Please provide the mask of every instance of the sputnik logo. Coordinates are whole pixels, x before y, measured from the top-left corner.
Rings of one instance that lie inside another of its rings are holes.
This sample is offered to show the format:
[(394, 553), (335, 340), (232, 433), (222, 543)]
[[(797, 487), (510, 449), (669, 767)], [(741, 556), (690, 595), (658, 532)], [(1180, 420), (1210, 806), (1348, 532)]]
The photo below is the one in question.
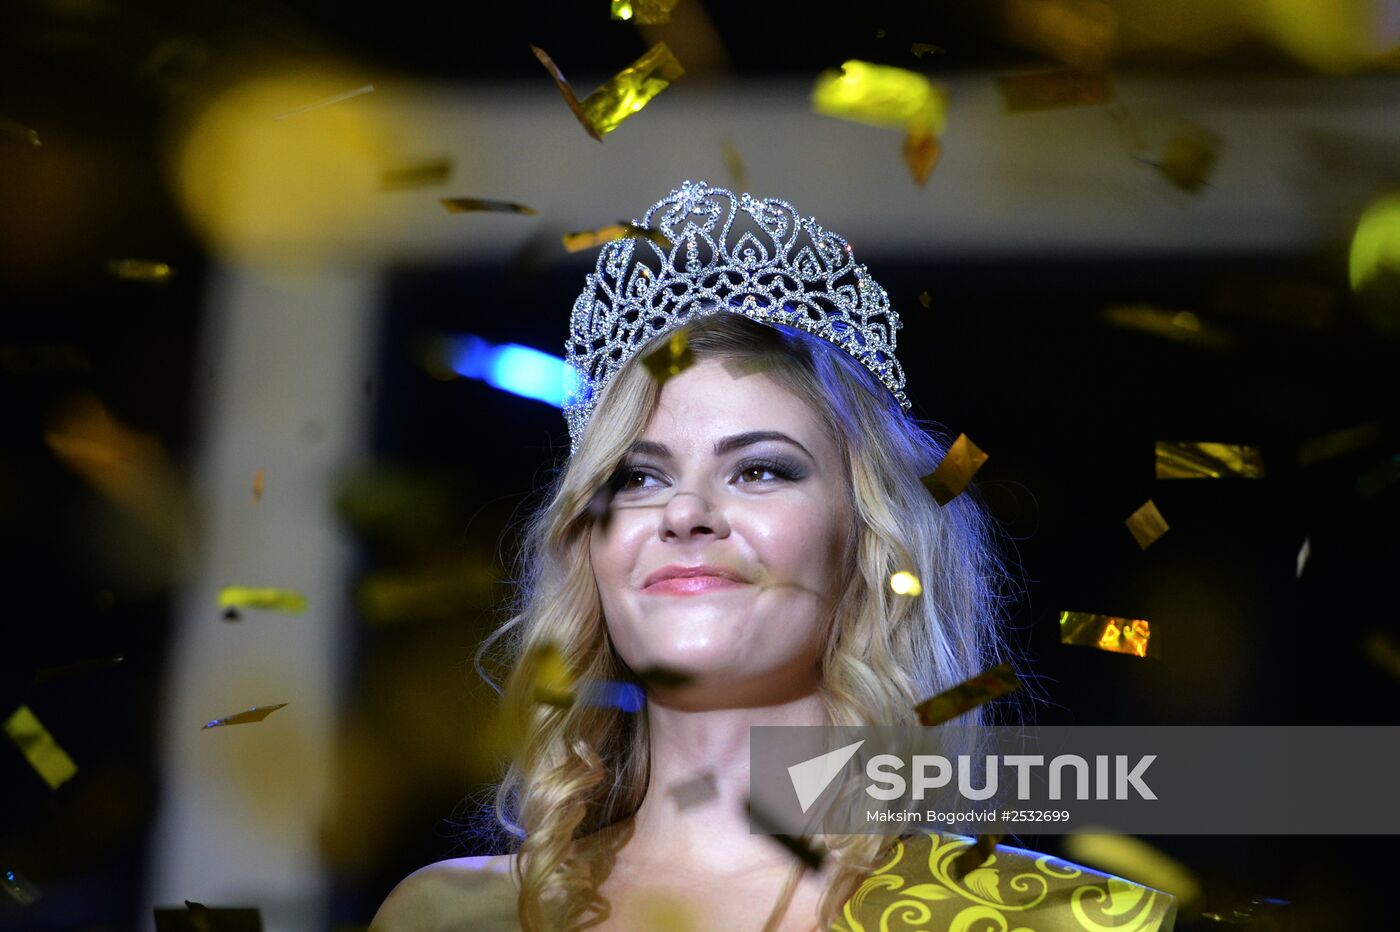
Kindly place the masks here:
[(862, 740), (791, 766), (788, 771), (803, 813), (807, 812), (835, 777), (846, 765), (864, 743)]

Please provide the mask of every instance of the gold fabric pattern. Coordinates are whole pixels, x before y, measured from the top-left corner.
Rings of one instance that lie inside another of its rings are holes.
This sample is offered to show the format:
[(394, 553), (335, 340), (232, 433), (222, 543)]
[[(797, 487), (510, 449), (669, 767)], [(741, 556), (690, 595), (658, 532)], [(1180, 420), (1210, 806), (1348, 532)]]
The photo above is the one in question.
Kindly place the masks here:
[(1001, 845), (984, 865), (959, 878), (953, 869), (953, 861), (974, 842), (970, 837), (933, 833), (897, 840), (887, 861), (867, 876), (845, 905), (829, 932), (1084, 932), (1172, 932), (1176, 919), (1176, 902), (1172, 895), (1047, 856)]

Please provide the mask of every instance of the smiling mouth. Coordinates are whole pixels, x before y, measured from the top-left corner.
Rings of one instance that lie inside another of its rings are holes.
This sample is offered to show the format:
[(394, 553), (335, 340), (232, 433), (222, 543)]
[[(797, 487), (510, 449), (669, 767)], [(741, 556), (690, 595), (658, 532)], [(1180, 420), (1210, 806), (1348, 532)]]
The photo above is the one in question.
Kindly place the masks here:
[(742, 587), (750, 584), (723, 577), (712, 575), (673, 577), (661, 580), (642, 589), (643, 593), (652, 594), (689, 595)]

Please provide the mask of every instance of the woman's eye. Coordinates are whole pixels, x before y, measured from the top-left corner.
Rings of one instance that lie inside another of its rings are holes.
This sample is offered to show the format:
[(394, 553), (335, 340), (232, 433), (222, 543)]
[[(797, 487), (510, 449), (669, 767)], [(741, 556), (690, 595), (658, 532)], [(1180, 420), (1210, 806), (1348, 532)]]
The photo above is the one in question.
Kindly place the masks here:
[(615, 490), (620, 491), (636, 490), (645, 487), (647, 479), (651, 478), (647, 472), (639, 468), (626, 468), (619, 471), (615, 480)]

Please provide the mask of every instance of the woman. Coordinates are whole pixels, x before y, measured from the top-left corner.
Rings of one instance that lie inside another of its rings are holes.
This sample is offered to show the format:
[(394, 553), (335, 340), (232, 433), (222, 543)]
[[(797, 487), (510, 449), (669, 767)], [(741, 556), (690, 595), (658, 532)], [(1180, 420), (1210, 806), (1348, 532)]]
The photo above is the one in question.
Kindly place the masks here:
[[(514, 664), (503, 694), (507, 720), (524, 736), (496, 798), (496, 818), (514, 840), (515, 853), (440, 862), (412, 874), (389, 895), (371, 927), (378, 932), (502, 928), (859, 930), (898, 918), (892, 928), (1169, 928), (1175, 904), (1164, 894), (1015, 849), (999, 847), (984, 866), (966, 875), (950, 865), (971, 841), (957, 836), (822, 836), (826, 858), (813, 870), (765, 835), (750, 834), (747, 815), (749, 727), (756, 725), (918, 724), (915, 704), (980, 672), (1006, 652), (996, 633), (999, 567), (990, 547), (991, 524), (967, 494), (940, 507), (921, 482), (947, 451), (907, 414), (903, 372), (893, 354), (899, 317), (843, 241), (786, 205), (688, 182), (647, 211), (640, 235), (607, 244), (574, 309), (567, 359), (578, 375), (565, 406), (572, 456), (527, 534), (519, 602), (500, 635)], [(586, 684), (640, 684), (646, 705), (540, 701), (545, 649), (555, 649), (580, 701)], [(900, 570), (921, 580), (921, 595), (897, 595), (887, 583)]]

